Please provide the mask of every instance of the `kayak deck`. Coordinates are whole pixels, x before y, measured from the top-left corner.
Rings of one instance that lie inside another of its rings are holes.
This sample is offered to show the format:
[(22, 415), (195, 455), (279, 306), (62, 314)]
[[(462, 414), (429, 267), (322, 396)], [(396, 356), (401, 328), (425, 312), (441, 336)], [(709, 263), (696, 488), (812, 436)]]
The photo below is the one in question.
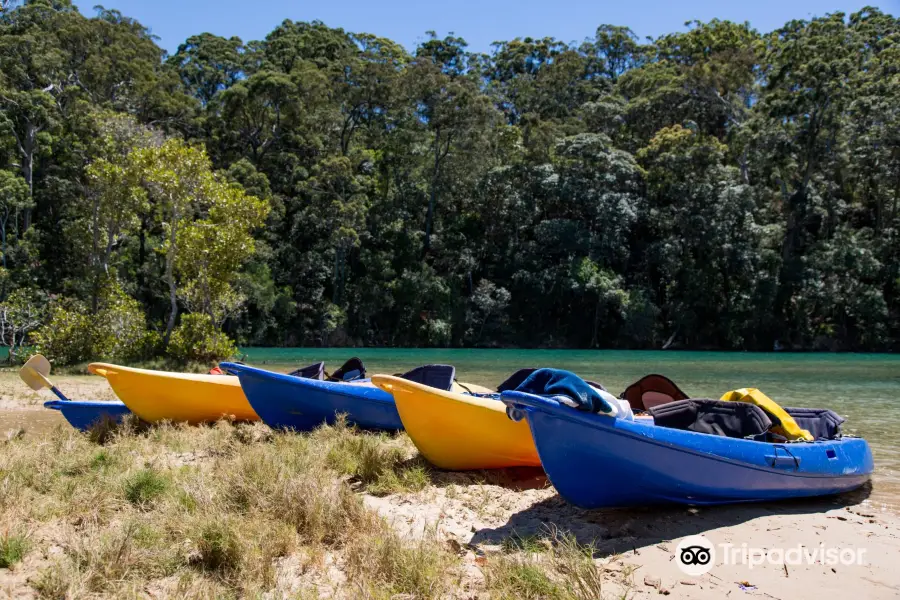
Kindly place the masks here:
[(371, 380), (376, 386), (392, 394), (405, 429), (423, 456), (437, 467), (449, 470), (468, 470), (541, 465), (539, 457), (526, 423), (511, 422), (507, 417), (505, 406), (497, 400), (469, 395), (457, 392), (440, 390), (392, 376), (374, 375)]
[(225, 417), (237, 420), (259, 420), (258, 416), (248, 402), (237, 378), (232, 376), (178, 373), (132, 368), (103, 363), (92, 363), (88, 368), (91, 373), (105, 377), (118, 397), (128, 408), (142, 419), (149, 422), (168, 420), (195, 424), (215, 421)]

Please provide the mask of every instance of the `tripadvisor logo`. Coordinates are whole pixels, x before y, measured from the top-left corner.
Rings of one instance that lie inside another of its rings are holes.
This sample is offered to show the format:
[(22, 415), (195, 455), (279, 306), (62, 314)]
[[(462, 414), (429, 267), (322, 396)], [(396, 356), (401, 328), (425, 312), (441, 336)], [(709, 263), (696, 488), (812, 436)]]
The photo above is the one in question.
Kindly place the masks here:
[(680, 570), (688, 575), (697, 577), (710, 571), (715, 563), (715, 547), (705, 536), (696, 535), (689, 536), (681, 540), (676, 549), (675, 556), (677, 564)]
[[(866, 564), (867, 548), (852, 548), (826, 547), (824, 542), (817, 547), (810, 547), (800, 544), (787, 548), (763, 548), (751, 547), (746, 544), (739, 546), (729, 543), (719, 545), (721, 565), (744, 565), (751, 569), (765, 565), (789, 565), (793, 566), (818, 564), (828, 566), (860, 566)], [(676, 548), (675, 557), (678, 568), (685, 574), (696, 577), (708, 573), (716, 563), (717, 554), (715, 546), (705, 536), (695, 535), (683, 538)]]

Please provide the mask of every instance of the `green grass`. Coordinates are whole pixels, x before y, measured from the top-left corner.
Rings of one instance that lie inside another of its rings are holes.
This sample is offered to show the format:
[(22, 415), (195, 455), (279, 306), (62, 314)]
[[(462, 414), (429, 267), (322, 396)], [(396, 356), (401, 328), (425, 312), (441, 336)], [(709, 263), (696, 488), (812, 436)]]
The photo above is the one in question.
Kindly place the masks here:
[(143, 469), (126, 478), (124, 485), (124, 494), (126, 499), (131, 503), (137, 506), (145, 506), (153, 502), (168, 490), (169, 484), (168, 478), (153, 469)]
[(109, 451), (105, 449), (101, 449), (95, 452), (91, 460), (90, 466), (92, 469), (101, 471), (112, 467), (115, 463), (115, 459)]
[(0, 538), (0, 568), (8, 568), (21, 561), (24, 557), (28, 549), (28, 541), (26, 536), (21, 534), (6, 532)]
[(538, 553), (547, 552), (551, 547), (548, 538), (544, 536), (533, 534), (534, 535), (520, 536), (517, 532), (512, 535), (501, 542), (501, 550), (506, 553), (522, 552), (529, 553)]

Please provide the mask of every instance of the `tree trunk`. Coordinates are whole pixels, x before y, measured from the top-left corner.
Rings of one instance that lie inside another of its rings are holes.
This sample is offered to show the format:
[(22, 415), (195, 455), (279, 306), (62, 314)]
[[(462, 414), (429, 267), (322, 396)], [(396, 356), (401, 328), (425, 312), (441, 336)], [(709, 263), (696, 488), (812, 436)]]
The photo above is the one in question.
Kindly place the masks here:
[(678, 332), (676, 329), (662, 347), (662, 350), (667, 350), (671, 347), (674, 342)]
[(137, 272), (138, 294), (143, 295), (145, 291), (144, 288), (145, 281), (143, 268), (146, 260), (146, 232), (147, 226), (146, 221), (146, 217), (142, 215), (139, 233), (138, 266)]
[[(786, 227), (782, 244), (782, 259), (773, 309), (773, 314), (775, 318), (775, 325), (779, 328), (781, 336), (790, 335), (790, 301), (793, 296), (798, 277), (798, 258), (803, 255), (805, 247), (803, 229), (806, 225), (807, 211), (806, 187), (801, 187), (792, 194), (786, 206), (787, 212)], [(779, 332), (769, 332), (774, 335)]]
[(174, 262), (177, 250), (176, 237), (178, 215), (177, 208), (173, 207), (169, 249), (166, 256), (166, 266), (165, 277), (169, 288), (170, 304), (170, 313), (168, 318), (166, 330), (163, 341), (163, 349), (167, 348), (171, 334), (174, 328), (178, 313), (177, 294), (177, 289), (174, 277)]
[(208, 281), (205, 277), (203, 280), (203, 292), (205, 299), (206, 313), (210, 318), (211, 323), (217, 327), (221, 327), (227, 318), (227, 311), (223, 311), (222, 322), (218, 322), (215, 313)]
[(427, 255), (430, 249), (430, 242), (433, 224), (434, 211), (437, 198), (437, 189), (440, 164), (440, 129), (437, 129), (435, 133), (434, 151), (435, 159), (428, 206), (426, 218), (426, 225), (424, 245), (424, 254)]
[(95, 197), (93, 205), (92, 224), (93, 228), (92, 235), (92, 253), (90, 262), (93, 278), (91, 309), (92, 314), (98, 313), (99, 295), (99, 273), (97, 267), (99, 248), (99, 202)]
[(7, 268), (7, 259), (6, 255), (7, 253), (6, 230), (9, 214), (9, 208), (5, 206), (2, 221), (0, 221), (0, 254), (2, 254), (2, 267)]
[(36, 148), (38, 128), (30, 123), (28, 123), (23, 142), (20, 147), (23, 158), (21, 169), (28, 188), (28, 196), (29, 202), (23, 212), (23, 232), (27, 231), (30, 227), (33, 201), (33, 178), (34, 156)]

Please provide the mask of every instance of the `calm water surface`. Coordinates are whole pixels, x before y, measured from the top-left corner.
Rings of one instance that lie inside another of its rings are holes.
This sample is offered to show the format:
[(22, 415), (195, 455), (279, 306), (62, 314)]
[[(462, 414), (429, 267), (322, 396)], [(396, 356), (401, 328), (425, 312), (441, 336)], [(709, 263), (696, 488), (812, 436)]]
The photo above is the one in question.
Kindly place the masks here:
[(616, 395), (629, 384), (649, 373), (660, 373), (672, 379), (691, 397), (719, 398), (726, 391), (742, 387), (756, 387), (784, 406), (828, 407), (847, 418), (843, 431), (867, 438), (872, 446), (876, 464), (876, 472), (873, 501), (884, 500), (895, 506), (900, 503), (900, 355), (874, 354), (721, 353), (717, 352), (523, 350), (416, 349), (252, 348), (244, 350), (249, 363), (281, 370), (325, 360), (327, 369), (334, 370), (347, 358), (358, 356), (363, 359), (370, 374), (401, 372), (422, 364), (442, 363), (455, 365), (460, 380), (494, 387), (518, 368), (547, 366), (567, 369), (601, 383)]

